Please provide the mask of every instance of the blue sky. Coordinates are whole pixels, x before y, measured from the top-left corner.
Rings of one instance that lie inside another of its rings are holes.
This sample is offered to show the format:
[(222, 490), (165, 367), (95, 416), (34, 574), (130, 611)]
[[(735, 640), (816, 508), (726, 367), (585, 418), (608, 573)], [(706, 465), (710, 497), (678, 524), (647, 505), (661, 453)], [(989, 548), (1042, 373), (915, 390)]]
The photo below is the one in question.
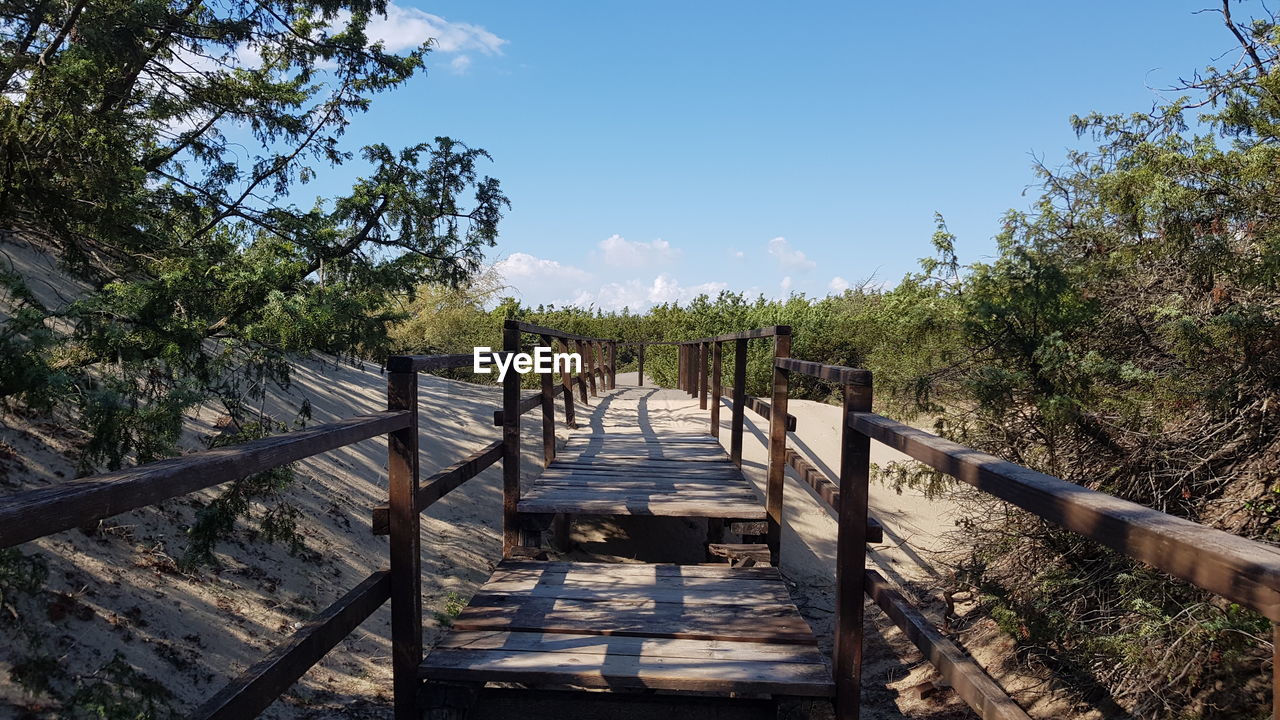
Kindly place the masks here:
[[(398, 0), (381, 31), (393, 46), (434, 35), (440, 41), (426, 75), (375, 101), (373, 111), (358, 118), (345, 139), (351, 147), (381, 141), (398, 148), (444, 134), (490, 151), (495, 161), (486, 171), (500, 179), (513, 204), (490, 258), (517, 296), (529, 303), (593, 303), (607, 309), (688, 298), (723, 288), (778, 297), (794, 291), (814, 296), (872, 277), (893, 284), (929, 253), (934, 211), (944, 213), (965, 262), (991, 257), (1001, 214), (1034, 200), (1033, 154), (1056, 166), (1078, 142), (1067, 123), (1071, 113), (1136, 111), (1150, 108), (1162, 89), (1232, 50), (1232, 40), (1216, 14), (1192, 14), (1213, 1), (1155, 0), (961, 3), (765, 2), (425, 2)], [(334, 193), (360, 166), (348, 165), (307, 192)]]

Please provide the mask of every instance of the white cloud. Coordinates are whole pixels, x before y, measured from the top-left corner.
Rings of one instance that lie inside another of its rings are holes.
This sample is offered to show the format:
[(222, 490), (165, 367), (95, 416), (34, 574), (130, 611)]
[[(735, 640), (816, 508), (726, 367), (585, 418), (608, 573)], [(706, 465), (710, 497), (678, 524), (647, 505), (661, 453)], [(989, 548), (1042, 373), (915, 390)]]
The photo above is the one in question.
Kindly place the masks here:
[(549, 260), (522, 252), (512, 252), (512, 254), (494, 263), (493, 267), (507, 282), (528, 281), (579, 282), (589, 281), (592, 274), (572, 265), (564, 265), (555, 260)]
[(637, 268), (663, 264), (678, 258), (681, 252), (672, 248), (666, 240), (656, 239), (647, 243), (628, 240), (619, 235), (615, 234), (598, 243), (599, 255), (605, 264), (616, 267)]
[(785, 276), (780, 283), (781, 290), (785, 293), (789, 293), (792, 287), (793, 282), (791, 276)]
[(736, 260), (740, 261), (745, 259), (745, 254), (743, 250), (731, 251), (731, 256)]
[(715, 295), (729, 286), (723, 282), (710, 282), (687, 286), (681, 284), (671, 275), (663, 273), (647, 283), (637, 279), (624, 282), (605, 283), (595, 292), (581, 291), (570, 303), (582, 306), (593, 305), (606, 310), (619, 310), (626, 307), (636, 310), (642, 310), (652, 305), (664, 303), (685, 303), (703, 294)]
[(837, 294), (842, 293), (851, 287), (850, 282), (839, 276), (834, 276), (828, 284), (828, 290)]
[(466, 74), (472, 62), (470, 56), (464, 54), (456, 56), (450, 63), (451, 70), (458, 75)]
[(366, 33), (371, 41), (381, 41), (388, 52), (401, 52), (413, 49), (430, 40), (433, 50), (444, 53), (478, 52), (487, 55), (501, 55), (501, 48), (507, 41), (480, 26), (459, 22), (450, 22), (439, 16), (414, 8), (407, 8), (388, 2), (385, 17), (377, 16), (371, 18)]
[(775, 237), (768, 242), (768, 253), (775, 258), (778, 264), (783, 270), (801, 272), (809, 272), (817, 267), (817, 263), (807, 257), (804, 252), (792, 248), (788, 240), (783, 237)]

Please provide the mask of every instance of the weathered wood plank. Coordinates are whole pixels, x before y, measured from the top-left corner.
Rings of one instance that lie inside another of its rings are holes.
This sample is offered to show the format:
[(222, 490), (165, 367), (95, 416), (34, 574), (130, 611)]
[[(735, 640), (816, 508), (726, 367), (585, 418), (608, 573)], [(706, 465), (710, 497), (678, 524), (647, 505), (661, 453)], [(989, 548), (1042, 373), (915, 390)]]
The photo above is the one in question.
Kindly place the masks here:
[(758, 562), (767, 563), (771, 561), (768, 544), (754, 544), (712, 543), (708, 545), (708, 551), (715, 556), (728, 558), (732, 560), (743, 559), (748, 559)]
[(486, 595), (501, 594), (560, 599), (616, 603), (630, 603), (650, 601), (657, 603), (673, 603), (689, 605), (715, 605), (738, 609), (757, 604), (788, 604), (792, 600), (782, 583), (751, 583), (749, 587), (736, 586), (728, 589), (701, 586), (673, 587), (658, 585), (639, 585), (600, 584), (580, 581), (555, 583), (552, 578), (492, 580), (484, 584), (479, 592)]
[(202, 720), (238, 720), (257, 716), (390, 597), (390, 573), (386, 569), (374, 573), (313, 619), (306, 623), (266, 657), (252, 666), (195, 710), (190, 717)]
[(588, 572), (609, 575), (642, 577), (719, 578), (731, 578), (735, 579), (756, 578), (763, 580), (782, 580), (779, 572), (773, 568), (736, 569), (714, 565), (696, 565), (578, 562), (559, 561), (545, 562), (507, 560), (500, 563), (494, 571), (534, 571), (544, 573)]
[(467, 681), (482, 678), (492, 681), (537, 684), (559, 684), (583, 687), (617, 689), (626, 688), (677, 691), (712, 691), (726, 693), (773, 693), (808, 696), (829, 696), (831, 691), (825, 668), (813, 664), (728, 661), (718, 658), (672, 658), (630, 655), (553, 653), (549, 657), (541, 653), (506, 650), (459, 650), (434, 651), (423, 666), (423, 677), (439, 680)]
[[(538, 392), (524, 397), (519, 401), (518, 408), (518, 413), (521, 415), (525, 414), (536, 408), (541, 407), (542, 397), (542, 393)], [(494, 411), (493, 416), (493, 426), (502, 426), (504, 423), (504, 410), (499, 409)]]
[(721, 575), (710, 576), (694, 575), (639, 575), (627, 572), (616, 572), (610, 569), (578, 570), (551, 572), (536, 570), (507, 570), (499, 568), (485, 584), (515, 581), (541, 583), (545, 585), (553, 585), (603, 587), (634, 586), (654, 588), (715, 590), (725, 592), (751, 592), (762, 585), (785, 587), (776, 577)]
[[(840, 491), (838, 486), (828, 478), (825, 474), (792, 448), (787, 447), (787, 462), (799, 475), (801, 479), (813, 489), (823, 501), (839, 513), (840, 507)], [(883, 543), (883, 526), (873, 517), (868, 516), (866, 542), (870, 544)]]
[(403, 411), (386, 411), (359, 416), (284, 434), (154, 462), (133, 468), (60, 483), (49, 487), (0, 496), (0, 547), (7, 547), (210, 487), (228, 482), (337, 448), (408, 427), (413, 421), (412, 413)]
[(867, 593), (919, 649), (925, 657), (942, 675), (961, 698), (985, 720), (1031, 720), (1028, 716), (1008, 695), (971, 657), (967, 656), (913, 607), (875, 570), (865, 570), (865, 576)]
[(633, 500), (629, 501), (609, 500), (560, 500), (552, 497), (522, 500), (517, 504), (520, 513), (557, 513), (603, 515), (623, 515), (751, 519), (762, 519), (766, 517), (765, 509), (758, 502), (722, 501), (705, 500), (693, 501)]
[(871, 380), (871, 373), (867, 370), (836, 366), (788, 358), (777, 358), (774, 365), (780, 369), (793, 371), (844, 385), (868, 385)]
[(1058, 525), (1092, 539), (1161, 570), (1254, 609), (1274, 621), (1280, 621), (1280, 550), (1263, 544), (1071, 483), (1003, 460), (872, 413), (854, 413), (849, 416), (851, 426), (925, 464)]
[(495, 630), (601, 635), (621, 635), (691, 639), (732, 639), (757, 642), (811, 644), (815, 642), (810, 630), (793, 605), (763, 605), (744, 607), (741, 612), (727, 612), (723, 606), (684, 605), (676, 603), (632, 602), (603, 602), (537, 597), (477, 594), (453, 623), (457, 630)]
[(473, 366), (474, 360), (473, 354), (424, 355), (407, 356), (392, 356), (387, 359), (386, 370), (391, 373), (414, 372)]
[[(502, 458), (503, 450), (502, 441), (496, 441), (458, 462), (434, 474), (425, 480), (418, 491), (417, 504), (421, 513), (445, 495)], [(389, 531), (389, 506), (383, 505), (372, 510), (372, 531), (374, 535), (386, 535)]]
[(520, 331), (536, 335), (548, 335), (557, 338), (580, 341), (602, 342), (606, 341), (605, 339), (573, 334), (565, 332), (555, 329), (520, 321), (510, 321)]
[[(755, 396), (745, 394), (744, 399), (745, 407), (768, 421), (771, 417), (771, 406), (769, 402)], [(787, 414), (787, 428), (788, 432), (796, 432), (797, 422), (795, 415)], [(733, 401), (733, 397), (726, 397), (724, 400), (732, 405)]]
[(783, 644), (713, 640), (694, 640), (623, 636), (605, 636), (527, 632), (483, 631), (449, 632), (437, 645), (437, 649), (499, 650), (602, 655), (625, 655), (670, 658), (705, 658), (732, 661), (796, 663), (826, 666), (818, 649), (811, 645)]

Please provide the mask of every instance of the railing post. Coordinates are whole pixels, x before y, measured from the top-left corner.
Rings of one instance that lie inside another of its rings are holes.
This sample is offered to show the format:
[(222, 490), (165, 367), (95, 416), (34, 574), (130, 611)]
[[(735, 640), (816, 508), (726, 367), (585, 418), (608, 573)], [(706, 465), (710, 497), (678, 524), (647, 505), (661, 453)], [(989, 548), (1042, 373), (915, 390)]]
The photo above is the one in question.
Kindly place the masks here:
[(610, 389), (616, 389), (616, 381), (617, 369), (616, 365), (617, 361), (617, 342), (615, 341), (610, 343), (610, 361), (609, 365), (610, 371)]
[(845, 385), (843, 389), (842, 442), (840, 465), (840, 502), (838, 510), (839, 519), (836, 552), (836, 618), (834, 660), (837, 717), (841, 720), (858, 720), (860, 713), (860, 695), (862, 660), (866, 540), (870, 465), (870, 437), (850, 427), (850, 412), (871, 412), (872, 388), (870, 381), (865, 385)]
[[(565, 423), (568, 428), (577, 428), (574, 408), (573, 391), (573, 378), (570, 363), (566, 360), (565, 365), (562, 369), (561, 374), (561, 379), (564, 393), (565, 403)], [(568, 340), (559, 337), (559, 342), (564, 354), (569, 354), (571, 351)]]
[(707, 402), (708, 384), (707, 362), (708, 360), (708, 343), (703, 342), (698, 344), (698, 365), (697, 369), (698, 385), (699, 407), (702, 411), (708, 408)]
[[(550, 464), (555, 458), (555, 450), (554, 385), (552, 374), (548, 373), (540, 373), (541, 391), (541, 405), (543, 440), (544, 467)], [(541, 340), (548, 349), (554, 352), (551, 336), (542, 335)]]
[(645, 347), (645, 343), (638, 343), (638, 380), (637, 384), (639, 387), (643, 387), (644, 381), (644, 367)]
[(585, 349), (584, 361), (586, 364), (586, 373), (590, 389), (590, 393), (593, 397), (598, 396), (595, 373), (595, 367), (594, 344), (590, 341), (586, 341), (582, 344)]
[(712, 346), (711, 395), (711, 433), (713, 437), (719, 438), (722, 383), (722, 343), (717, 341)]
[[(503, 436), (503, 558), (509, 558), (520, 542), (519, 520), (517, 510), (520, 494), (520, 403), (521, 375), (511, 370), (505, 377), (503, 387), (503, 409), (504, 413)], [(511, 353), (520, 352), (521, 333), (516, 320), (505, 320), (503, 333), (504, 350)]]
[(579, 356), (581, 363), (578, 375), (576, 380), (580, 394), (580, 398), (584, 406), (589, 406), (587, 386), (585, 376), (589, 368), (583, 342), (579, 340), (575, 340), (574, 345)]
[(423, 659), (422, 619), (420, 577), (420, 517), (417, 505), (419, 479), (417, 387), (417, 372), (397, 372), (388, 375), (388, 410), (410, 410), (412, 417), (410, 426), (389, 434), (388, 447), (389, 527), (390, 594), (392, 622), (393, 702), (395, 720), (418, 720), (417, 698), (419, 685), (418, 669)]
[[(769, 463), (766, 493), (766, 510), (768, 517), (767, 542), (773, 567), (780, 567), (780, 548), (786, 444), (789, 371), (779, 368), (775, 362), (773, 366), (773, 376), (769, 440)], [(790, 358), (791, 344), (790, 327), (776, 326), (774, 338), (774, 358)]]
[(747, 356), (747, 339), (740, 339), (735, 341), (733, 388), (733, 399), (731, 421), (730, 458), (739, 468), (742, 464), (743, 436), (745, 411), (745, 391)]
[(696, 397), (698, 385), (698, 380), (696, 372), (696, 366), (698, 350), (696, 346), (692, 343), (686, 346), (686, 362), (687, 366), (686, 373), (686, 392), (692, 397)]
[(684, 358), (684, 348), (683, 344), (679, 344), (676, 346), (677, 350), (676, 366), (677, 366), (677, 380), (676, 389), (684, 389), (684, 373), (685, 369)]

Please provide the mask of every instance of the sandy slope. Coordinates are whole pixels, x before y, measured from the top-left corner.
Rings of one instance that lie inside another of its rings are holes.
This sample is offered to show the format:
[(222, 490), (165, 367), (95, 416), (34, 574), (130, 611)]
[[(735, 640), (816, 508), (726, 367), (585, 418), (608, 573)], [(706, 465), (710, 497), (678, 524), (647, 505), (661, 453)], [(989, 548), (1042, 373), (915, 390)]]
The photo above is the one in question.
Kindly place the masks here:
[[(289, 498), (303, 510), (307, 552), (299, 559), (279, 545), (245, 540), (220, 547), (223, 569), (189, 576), (177, 572), (174, 561), (185, 549), (184, 530), (193, 516), (192, 500), (212, 498), (217, 489), (112, 518), (93, 537), (74, 530), (24, 545), (22, 549), (45, 557), (51, 570), (48, 590), (75, 598), (67, 615), (51, 621), (45, 610), (55, 595), (25, 600), (20, 607), (42, 633), (41, 649), (74, 674), (89, 673), (119, 651), (131, 663), (172, 690), (177, 709), (192, 707), (283, 639), (294, 627), (386, 563), (386, 540), (369, 532), (369, 508), (385, 502), (385, 440), (374, 439), (302, 462)], [(500, 468), (493, 467), (432, 507), (423, 520), (424, 608), (431, 642), (436, 625), (432, 613), (445, 610), (451, 592), (466, 596), (487, 576), (499, 551)], [(383, 607), (268, 713), (268, 717), (320, 716), (320, 708), (344, 707), (355, 717), (361, 703), (380, 705), (389, 689), (389, 611)], [(499, 436), (490, 419), (501, 398), (497, 389), (422, 376), (421, 383), (422, 473), (453, 463)], [(314, 424), (385, 408), (385, 379), (376, 369), (316, 360), (298, 364), (291, 390), (272, 393), (267, 411), (278, 419), (291, 420), (305, 397), (312, 403)], [(8, 466), (9, 486), (35, 487), (73, 475), (71, 463), (59, 455), (75, 442), (54, 425), (9, 420), (0, 437), (19, 451), (22, 466)], [(0, 625), (0, 717), (16, 717), (26, 708), (44, 704), (8, 679), (13, 664), (29, 654), (16, 632)], [(219, 415), (209, 410), (192, 419), (191, 445), (215, 430)], [(526, 468), (536, 473), (541, 438), (528, 444)], [(541, 422), (536, 410), (525, 416), (526, 422)], [(381, 708), (368, 708), (371, 715), (381, 716)]]

